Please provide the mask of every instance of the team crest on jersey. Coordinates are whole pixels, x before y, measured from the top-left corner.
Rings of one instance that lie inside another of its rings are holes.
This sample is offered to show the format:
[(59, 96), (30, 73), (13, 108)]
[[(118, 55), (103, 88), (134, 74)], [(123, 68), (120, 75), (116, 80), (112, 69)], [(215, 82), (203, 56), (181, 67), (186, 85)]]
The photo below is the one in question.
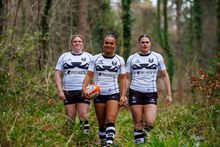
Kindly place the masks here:
[(117, 65), (117, 61), (112, 61), (112, 65), (115, 65), (113, 66)]
[(81, 58), (82, 61), (86, 61), (86, 58), (84, 57)]
[(151, 60), (149, 57), (148, 61), (151, 63), (155, 60), (152, 58)]

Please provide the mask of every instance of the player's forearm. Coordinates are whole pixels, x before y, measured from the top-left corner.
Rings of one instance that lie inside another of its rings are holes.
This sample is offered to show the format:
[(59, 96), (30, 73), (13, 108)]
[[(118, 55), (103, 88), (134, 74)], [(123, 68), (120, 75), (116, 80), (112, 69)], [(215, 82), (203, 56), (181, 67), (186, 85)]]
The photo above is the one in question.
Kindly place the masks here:
[(58, 93), (59, 92), (63, 90), (62, 87), (62, 81), (60, 73), (57, 71), (55, 73), (55, 81)]
[(171, 90), (171, 86), (168, 74), (163, 78), (163, 79), (166, 91), (168, 96), (171, 96), (172, 95)]
[(126, 73), (126, 87), (127, 89), (125, 90), (129, 89), (130, 84), (131, 80), (131, 76), (130, 73)]
[(85, 77), (83, 83), (82, 88), (83, 92), (85, 90), (87, 85), (88, 85), (90, 81), (93, 76), (93, 72), (89, 71), (88, 71)]
[(121, 91), (120, 89), (121, 93), (121, 96), (125, 96), (126, 94), (127, 89), (126, 80), (126, 75), (124, 74), (122, 75), (120, 75), (120, 85)]

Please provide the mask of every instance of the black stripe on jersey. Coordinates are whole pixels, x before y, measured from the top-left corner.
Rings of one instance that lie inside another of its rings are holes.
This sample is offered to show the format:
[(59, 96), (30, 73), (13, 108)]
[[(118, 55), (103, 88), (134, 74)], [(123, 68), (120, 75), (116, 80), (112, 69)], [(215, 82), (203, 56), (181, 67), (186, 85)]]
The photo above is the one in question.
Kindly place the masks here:
[(71, 64), (67, 64), (66, 62), (63, 66), (63, 69), (68, 69), (77, 67), (81, 69), (88, 69), (89, 65), (89, 63), (87, 63), (83, 65), (82, 64), (81, 66), (82, 62), (71, 62)]

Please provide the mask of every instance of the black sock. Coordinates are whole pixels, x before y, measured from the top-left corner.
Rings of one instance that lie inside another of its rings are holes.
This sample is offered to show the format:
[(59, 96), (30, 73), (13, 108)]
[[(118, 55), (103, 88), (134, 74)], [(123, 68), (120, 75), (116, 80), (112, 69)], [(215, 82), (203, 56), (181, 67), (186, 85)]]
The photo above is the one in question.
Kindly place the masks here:
[(153, 128), (153, 126), (147, 126), (145, 123), (144, 129), (145, 131), (150, 132)]
[(89, 133), (89, 124), (88, 120), (84, 121), (80, 121), (80, 126), (84, 128), (83, 129), (84, 134), (88, 135)]
[(113, 144), (114, 139), (115, 135), (115, 124), (113, 123), (107, 123), (106, 126), (106, 143), (109, 144)]
[(144, 131), (141, 129), (134, 129), (134, 134), (135, 144), (139, 144), (144, 143)]
[(104, 128), (99, 128), (99, 137), (101, 146), (106, 146), (106, 129)]
[(89, 134), (89, 123), (87, 119), (84, 123), (84, 134)]

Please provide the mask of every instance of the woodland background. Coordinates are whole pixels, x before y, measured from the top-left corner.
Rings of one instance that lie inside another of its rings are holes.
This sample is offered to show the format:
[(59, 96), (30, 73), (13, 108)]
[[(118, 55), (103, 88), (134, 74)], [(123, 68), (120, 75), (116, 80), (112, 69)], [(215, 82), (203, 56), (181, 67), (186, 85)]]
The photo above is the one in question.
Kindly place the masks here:
[[(144, 146), (220, 146), (220, 105), (219, 101), (220, 95), (220, 0), (158, 0), (153, 2), (148, 0), (51, 0), (0, 0), (0, 116), (0, 146), (98, 146), (97, 123), (94, 110), (91, 104), (90, 125), (93, 125), (91, 135), (86, 140), (77, 125), (73, 130), (65, 129), (65, 115), (62, 102), (58, 99), (54, 81), (54, 68), (58, 58), (62, 53), (70, 50), (70, 39), (73, 34), (80, 33), (84, 36), (86, 45), (85, 50), (94, 54), (101, 53), (104, 34), (110, 31), (116, 31), (119, 35), (119, 39), (117, 53), (127, 59), (129, 55), (138, 50), (138, 36), (146, 32), (153, 38), (153, 50), (162, 54), (165, 60), (172, 83), (172, 89), (174, 102), (172, 106), (168, 107), (164, 104), (164, 87), (159, 77), (158, 84), (158, 91), (160, 95), (158, 114), (155, 128), (149, 136), (149, 141)], [(117, 146), (133, 146), (132, 119), (128, 108), (122, 108), (119, 115), (117, 125), (118, 134), (116, 140)]]

